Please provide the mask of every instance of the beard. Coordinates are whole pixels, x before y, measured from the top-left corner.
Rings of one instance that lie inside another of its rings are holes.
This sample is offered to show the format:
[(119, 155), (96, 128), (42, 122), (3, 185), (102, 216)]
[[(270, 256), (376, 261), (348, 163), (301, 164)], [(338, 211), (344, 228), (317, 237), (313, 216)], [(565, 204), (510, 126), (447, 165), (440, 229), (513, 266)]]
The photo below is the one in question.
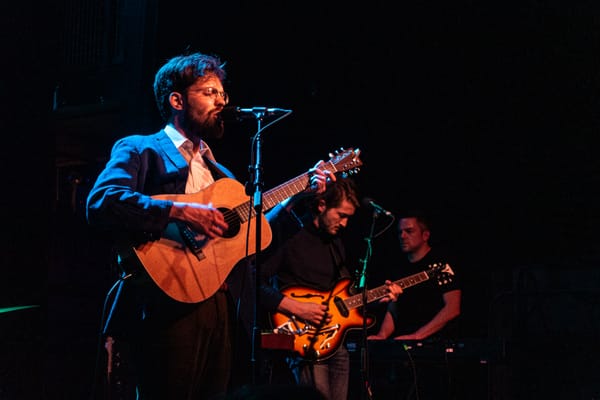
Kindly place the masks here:
[(318, 229), (322, 238), (329, 240), (331, 240), (337, 236), (341, 234), (342, 227), (333, 222), (326, 217), (324, 213), (319, 216)]
[(210, 138), (221, 139), (224, 135), (224, 123), (222, 119), (218, 117), (213, 119), (212, 115), (208, 115), (202, 120), (200, 119), (189, 110), (186, 110), (181, 121), (181, 124), (187, 132), (201, 139), (212, 139)]

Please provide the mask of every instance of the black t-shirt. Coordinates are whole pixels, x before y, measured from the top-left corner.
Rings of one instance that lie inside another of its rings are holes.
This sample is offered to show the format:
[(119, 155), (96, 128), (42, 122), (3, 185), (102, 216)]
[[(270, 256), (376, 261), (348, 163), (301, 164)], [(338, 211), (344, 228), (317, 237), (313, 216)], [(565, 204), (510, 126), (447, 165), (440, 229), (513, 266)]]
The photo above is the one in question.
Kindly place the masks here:
[[(394, 336), (412, 333), (432, 319), (444, 305), (443, 294), (447, 292), (461, 288), (459, 277), (456, 273), (454, 262), (449, 256), (441, 251), (432, 248), (424, 258), (414, 263), (406, 261), (402, 263), (398, 270), (400, 275), (397, 279), (401, 279), (426, 271), (429, 279), (422, 281), (415, 282), (410, 286), (405, 288), (403, 293), (396, 302), (389, 303), (387, 309), (393, 317), (395, 326)], [(449, 338), (457, 334), (458, 325), (456, 319), (451, 321), (440, 331), (432, 337)]]

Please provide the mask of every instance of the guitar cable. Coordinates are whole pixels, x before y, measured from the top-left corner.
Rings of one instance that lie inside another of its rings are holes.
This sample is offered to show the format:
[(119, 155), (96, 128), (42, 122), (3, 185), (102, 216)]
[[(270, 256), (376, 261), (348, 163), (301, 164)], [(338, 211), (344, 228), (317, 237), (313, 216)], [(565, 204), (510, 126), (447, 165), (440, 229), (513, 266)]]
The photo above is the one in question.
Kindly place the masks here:
[[(416, 400), (420, 400), (420, 393), (418, 385), (418, 377), (417, 367), (415, 361), (412, 356), (411, 349), (411, 347), (405, 343), (403, 345), (403, 349), (404, 349), (407, 355), (411, 369), (413, 380), (413, 388)], [(410, 397), (410, 393), (406, 395)]]
[[(104, 330), (104, 326), (106, 322), (111, 317), (106, 318), (108, 305), (110, 298), (117, 298), (120, 292), (122, 283), (134, 275), (130, 273), (126, 275), (124, 271), (122, 274), (109, 289), (105, 297), (101, 313), (100, 324), (96, 354), (92, 384), (90, 395), (90, 400), (94, 400), (96, 394), (98, 379), (100, 375), (100, 369), (101, 353), (104, 346), (103, 340)], [(121, 264), (121, 260), (120, 256), (117, 256), (119, 265)], [(113, 293), (118, 286), (118, 290), (113, 296)], [(113, 309), (111, 308), (109, 315), (112, 315)]]

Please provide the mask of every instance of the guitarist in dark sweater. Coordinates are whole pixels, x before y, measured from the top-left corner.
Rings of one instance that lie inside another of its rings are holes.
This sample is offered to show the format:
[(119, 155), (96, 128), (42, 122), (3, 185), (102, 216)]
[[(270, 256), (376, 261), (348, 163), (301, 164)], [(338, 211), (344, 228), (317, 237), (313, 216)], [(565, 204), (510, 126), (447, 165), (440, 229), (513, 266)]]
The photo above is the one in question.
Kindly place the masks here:
[[(267, 311), (287, 315), (290, 322), (274, 328), (278, 332), (298, 335), (296, 341), (308, 338), (306, 346), (288, 357), (287, 362), (297, 384), (314, 386), (327, 400), (346, 400), (348, 396), (349, 370), (349, 354), (345, 346), (339, 346), (332, 355), (324, 359), (319, 358), (321, 339), (340, 332), (332, 325), (332, 310), (337, 293), (333, 293), (336, 281), (350, 277), (346, 261), (346, 255), (342, 234), (359, 205), (356, 187), (350, 178), (339, 177), (330, 184), (324, 193), (314, 196), (307, 202), (296, 203), (293, 198), (288, 203), (274, 209), (266, 215), (273, 231), (273, 242), (265, 252), (260, 274), (261, 278), (260, 298), (261, 304)], [(287, 292), (286, 296), (281, 292), (291, 286), (298, 287), (297, 291)], [(309, 289), (305, 293), (301, 288)]]

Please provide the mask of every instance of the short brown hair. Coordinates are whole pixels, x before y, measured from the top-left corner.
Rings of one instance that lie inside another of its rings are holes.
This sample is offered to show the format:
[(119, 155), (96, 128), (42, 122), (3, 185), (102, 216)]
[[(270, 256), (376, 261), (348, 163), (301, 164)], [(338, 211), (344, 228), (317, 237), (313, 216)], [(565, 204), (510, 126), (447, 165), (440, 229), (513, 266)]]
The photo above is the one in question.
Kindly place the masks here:
[(212, 74), (216, 76), (222, 81), (226, 78), (226, 73), (224, 69), (224, 65), (218, 56), (199, 53), (194, 53), (187, 55), (182, 55), (176, 56), (168, 60), (156, 73), (153, 87), (154, 89), (155, 100), (161, 117), (166, 121), (171, 117), (171, 110), (169, 102), (169, 95), (173, 92), (178, 92), (182, 93), (196, 81), (198, 77), (202, 77), (208, 74)]

